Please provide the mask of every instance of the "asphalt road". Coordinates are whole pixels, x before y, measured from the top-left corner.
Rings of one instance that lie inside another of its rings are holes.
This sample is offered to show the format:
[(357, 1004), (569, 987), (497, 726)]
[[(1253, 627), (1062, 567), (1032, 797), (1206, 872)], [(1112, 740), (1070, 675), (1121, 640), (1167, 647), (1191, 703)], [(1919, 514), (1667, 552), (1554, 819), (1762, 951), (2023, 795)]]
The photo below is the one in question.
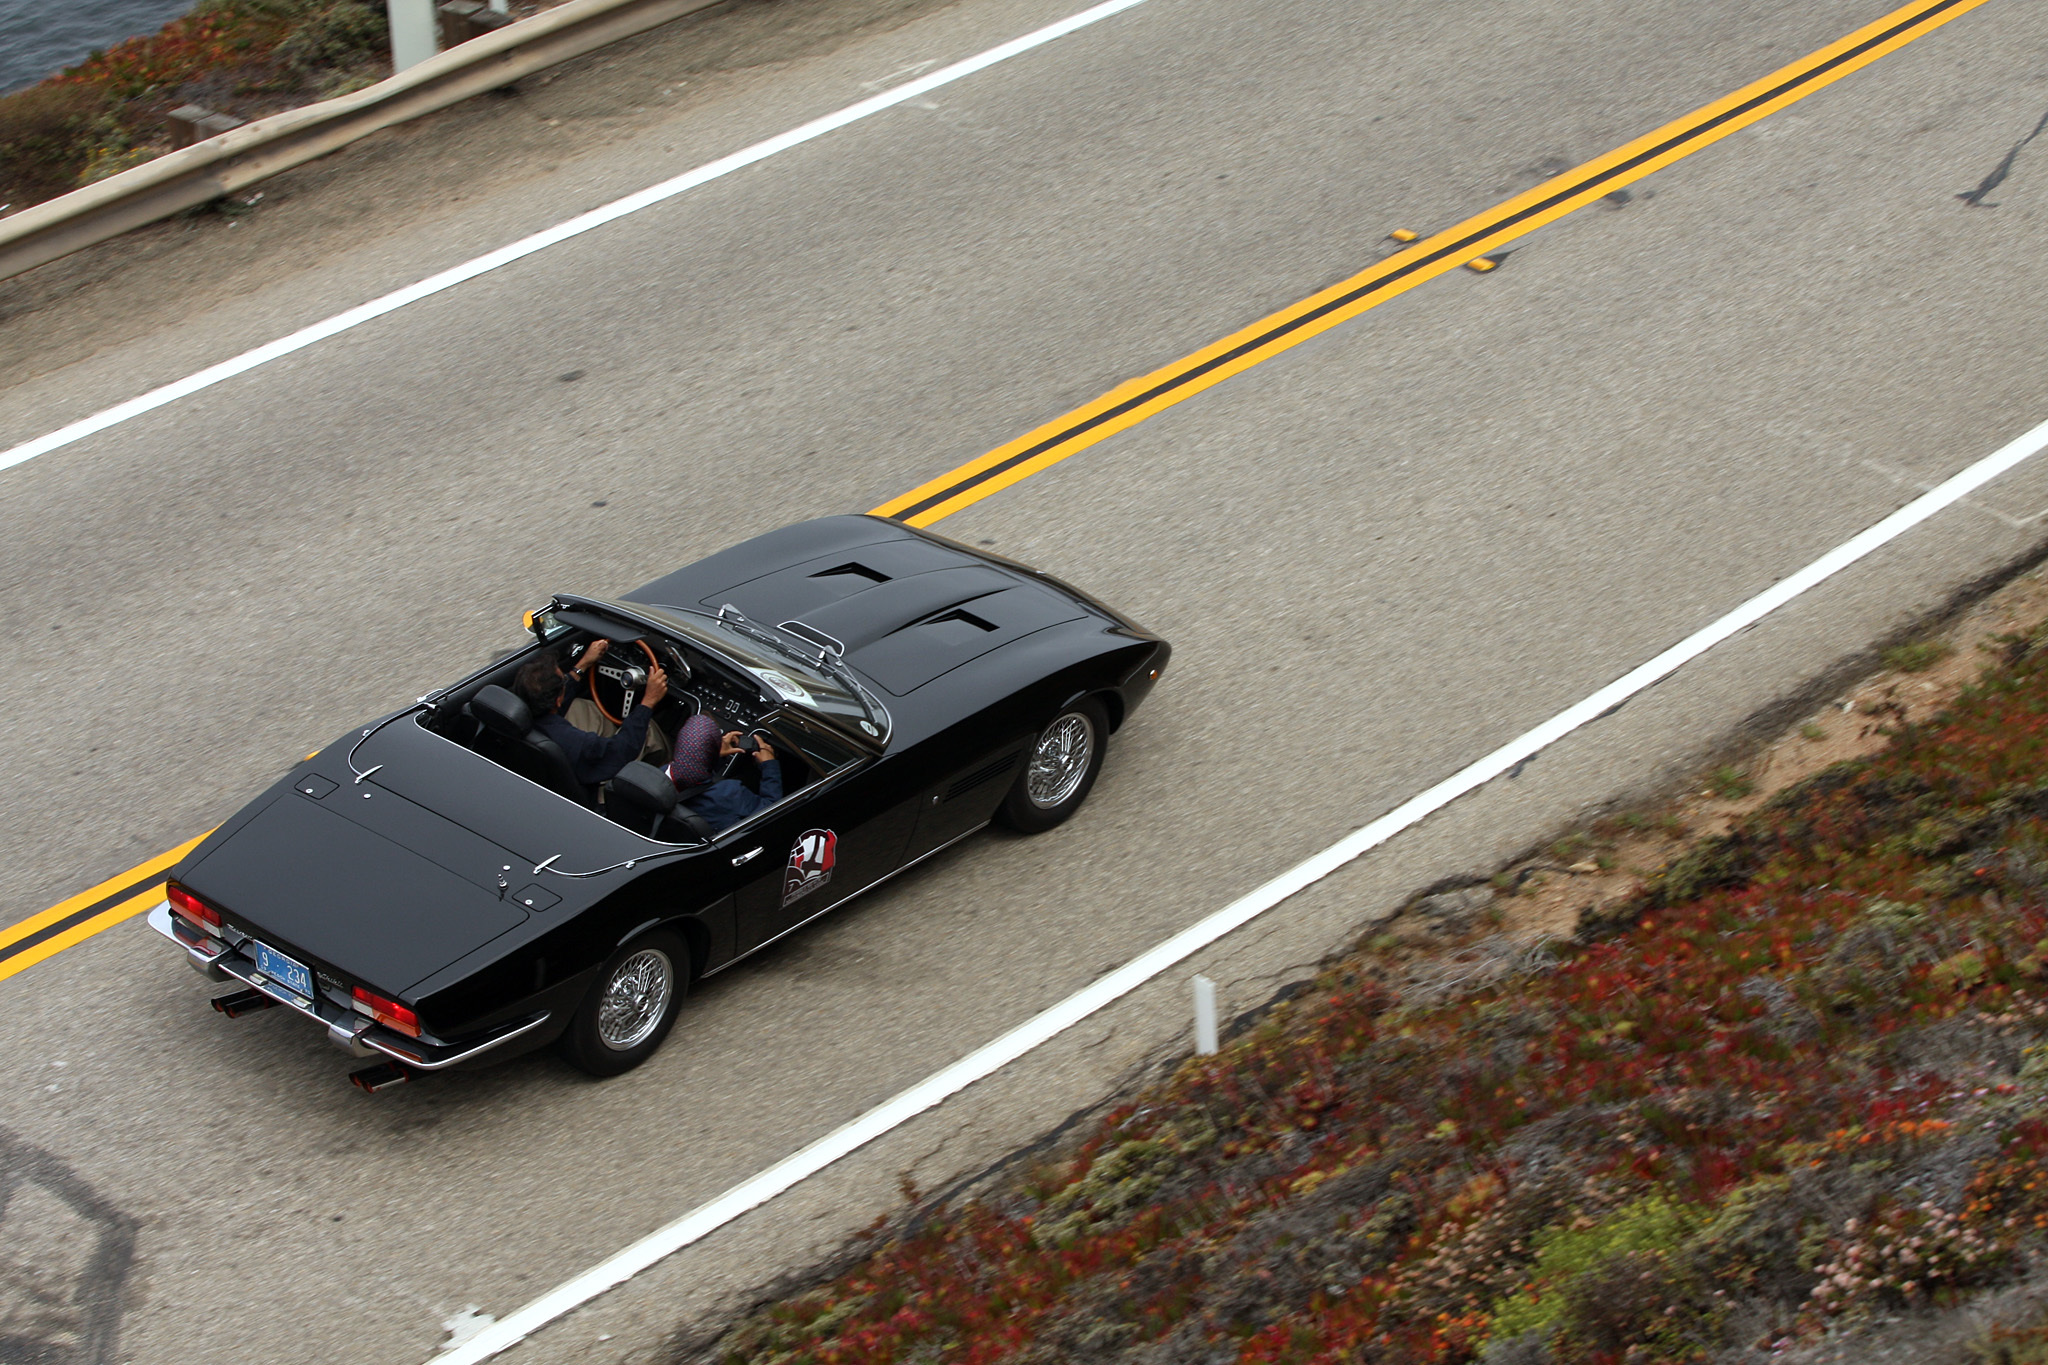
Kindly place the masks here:
[[(1083, 816), (1045, 838), (980, 838), (706, 988), (653, 1063), (597, 1086), (544, 1059), (364, 1097), (342, 1083), (350, 1063), (278, 1012), (230, 1023), (204, 1008), (208, 987), (135, 922), (0, 983), (0, 1149), (48, 1178), (4, 1207), (0, 1244), (52, 1246), (45, 1267), (109, 1284), (105, 1361), (423, 1360), (466, 1305), (500, 1315), (1022, 1019), (1576, 700), (2048, 415), (2040, 287), (2048, 145), (2022, 149), (1985, 208), (1962, 203), (2048, 108), (2048, 11), (1995, 0), (1860, 74), (1530, 239), (1491, 275), (1448, 275), (940, 524), (1086, 585), (1175, 641), (1174, 670), (1127, 730)], [(1373, 261), (1391, 228), (1436, 229), (1677, 116), (1881, 15), (1884, 0), (1515, 0), (1457, 7), (1430, 0), (1152, 0), (1120, 17), (897, 109), (6, 474), (0, 569), (22, 637), (0, 654), (0, 823), (12, 836), (0, 883), (8, 923), (208, 827), (298, 755), (513, 642), (521, 611), (557, 588), (616, 590), (783, 521), (867, 507)], [(1243, 1009), (1429, 879), (1490, 866), (1605, 799), (1661, 781), (1758, 709), (2040, 542), (2048, 473), (2024, 467), (1594, 727), (1193, 962)], [(915, 65), (962, 57), (1069, 12), (1048, 0), (968, 0), (822, 42), (528, 175), (419, 215), (391, 205), (344, 249), (235, 293), (186, 253), (195, 304), (111, 327), (120, 344), (22, 372), (0, 399), (1, 446), (849, 101)], [(1164, 982), (520, 1348), (514, 1359), (632, 1359), (892, 1207), (900, 1172), (929, 1188), (993, 1160), (1185, 1039), (1183, 980)], [(34, 1329), (61, 1346), (91, 1325), (52, 1318)]]

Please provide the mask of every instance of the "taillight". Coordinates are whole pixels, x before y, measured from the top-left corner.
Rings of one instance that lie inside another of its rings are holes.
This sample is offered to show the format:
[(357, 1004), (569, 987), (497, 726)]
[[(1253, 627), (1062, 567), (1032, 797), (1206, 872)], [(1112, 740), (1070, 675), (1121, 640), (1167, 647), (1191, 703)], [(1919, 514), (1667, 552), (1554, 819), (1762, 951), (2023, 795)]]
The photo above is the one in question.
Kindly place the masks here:
[(166, 885), (166, 897), (174, 913), (206, 934), (219, 934), (222, 924), (219, 913), (184, 888), (174, 883)]
[(352, 992), (356, 1010), (395, 1030), (419, 1038), (421, 1030), (416, 1013), (410, 1008), (356, 986)]

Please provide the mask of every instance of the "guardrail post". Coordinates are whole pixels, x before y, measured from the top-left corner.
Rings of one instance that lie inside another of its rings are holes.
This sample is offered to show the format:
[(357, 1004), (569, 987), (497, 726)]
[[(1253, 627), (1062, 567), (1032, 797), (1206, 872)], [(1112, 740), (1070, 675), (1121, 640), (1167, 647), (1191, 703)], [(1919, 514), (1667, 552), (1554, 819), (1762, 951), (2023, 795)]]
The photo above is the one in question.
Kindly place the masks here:
[(444, 51), (510, 24), (509, 14), (501, 14), (485, 5), (484, 0), (445, 0), (437, 6), (439, 42)]
[(1195, 975), (1192, 980), (1195, 1015), (1195, 1052), (1199, 1055), (1214, 1055), (1219, 1049), (1217, 1008), (1215, 983), (1204, 975)]
[(391, 36), (391, 47), (394, 72), (401, 72), (435, 55), (439, 50), (438, 21), (433, 0), (386, 0)]

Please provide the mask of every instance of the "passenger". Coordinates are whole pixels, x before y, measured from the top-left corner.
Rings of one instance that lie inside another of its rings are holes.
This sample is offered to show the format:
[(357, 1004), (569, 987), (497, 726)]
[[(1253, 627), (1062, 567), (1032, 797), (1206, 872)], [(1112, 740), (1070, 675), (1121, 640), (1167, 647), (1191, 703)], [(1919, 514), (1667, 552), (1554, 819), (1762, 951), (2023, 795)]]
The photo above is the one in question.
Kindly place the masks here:
[(749, 751), (742, 748), (743, 732), (735, 731), (720, 735), (715, 720), (700, 713), (683, 722), (668, 771), (669, 778), (685, 793), (683, 803), (705, 821), (715, 835), (783, 798), (782, 773), (774, 750), (763, 736), (751, 754), (759, 769), (759, 792), (752, 791), (741, 781), (731, 778), (713, 781), (713, 765), (718, 759)]
[[(614, 735), (600, 736), (574, 726), (559, 713), (567, 679), (557, 659), (549, 652), (520, 668), (513, 687), (533, 712), (535, 727), (562, 748), (578, 781), (591, 788), (608, 780), (641, 754), (654, 710), (667, 693), (666, 673), (658, 666), (651, 668), (644, 693)], [(594, 645), (580, 657), (575, 668), (578, 677), (602, 651)]]

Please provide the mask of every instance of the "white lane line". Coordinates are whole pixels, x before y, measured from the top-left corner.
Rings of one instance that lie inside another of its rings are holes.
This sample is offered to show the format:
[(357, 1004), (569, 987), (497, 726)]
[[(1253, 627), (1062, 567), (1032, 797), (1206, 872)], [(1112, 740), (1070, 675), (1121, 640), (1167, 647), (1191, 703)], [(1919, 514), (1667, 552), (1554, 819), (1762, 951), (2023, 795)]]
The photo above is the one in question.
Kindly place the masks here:
[(833, 1164), (837, 1160), (991, 1074), (1355, 859), (1605, 713), (2048, 446), (2046, 422), (1941, 484), (1805, 567), (1561, 713), (1004, 1035), (529, 1304), (457, 1348), (436, 1356), (428, 1365), (474, 1365), (513, 1346), (544, 1326)]
[(1141, 4), (1145, 0), (1106, 0), (1092, 8), (854, 104), (402, 288), (0, 453), (0, 470), (8, 469), (164, 406), (613, 221), (665, 201), (697, 187), (998, 64)]

